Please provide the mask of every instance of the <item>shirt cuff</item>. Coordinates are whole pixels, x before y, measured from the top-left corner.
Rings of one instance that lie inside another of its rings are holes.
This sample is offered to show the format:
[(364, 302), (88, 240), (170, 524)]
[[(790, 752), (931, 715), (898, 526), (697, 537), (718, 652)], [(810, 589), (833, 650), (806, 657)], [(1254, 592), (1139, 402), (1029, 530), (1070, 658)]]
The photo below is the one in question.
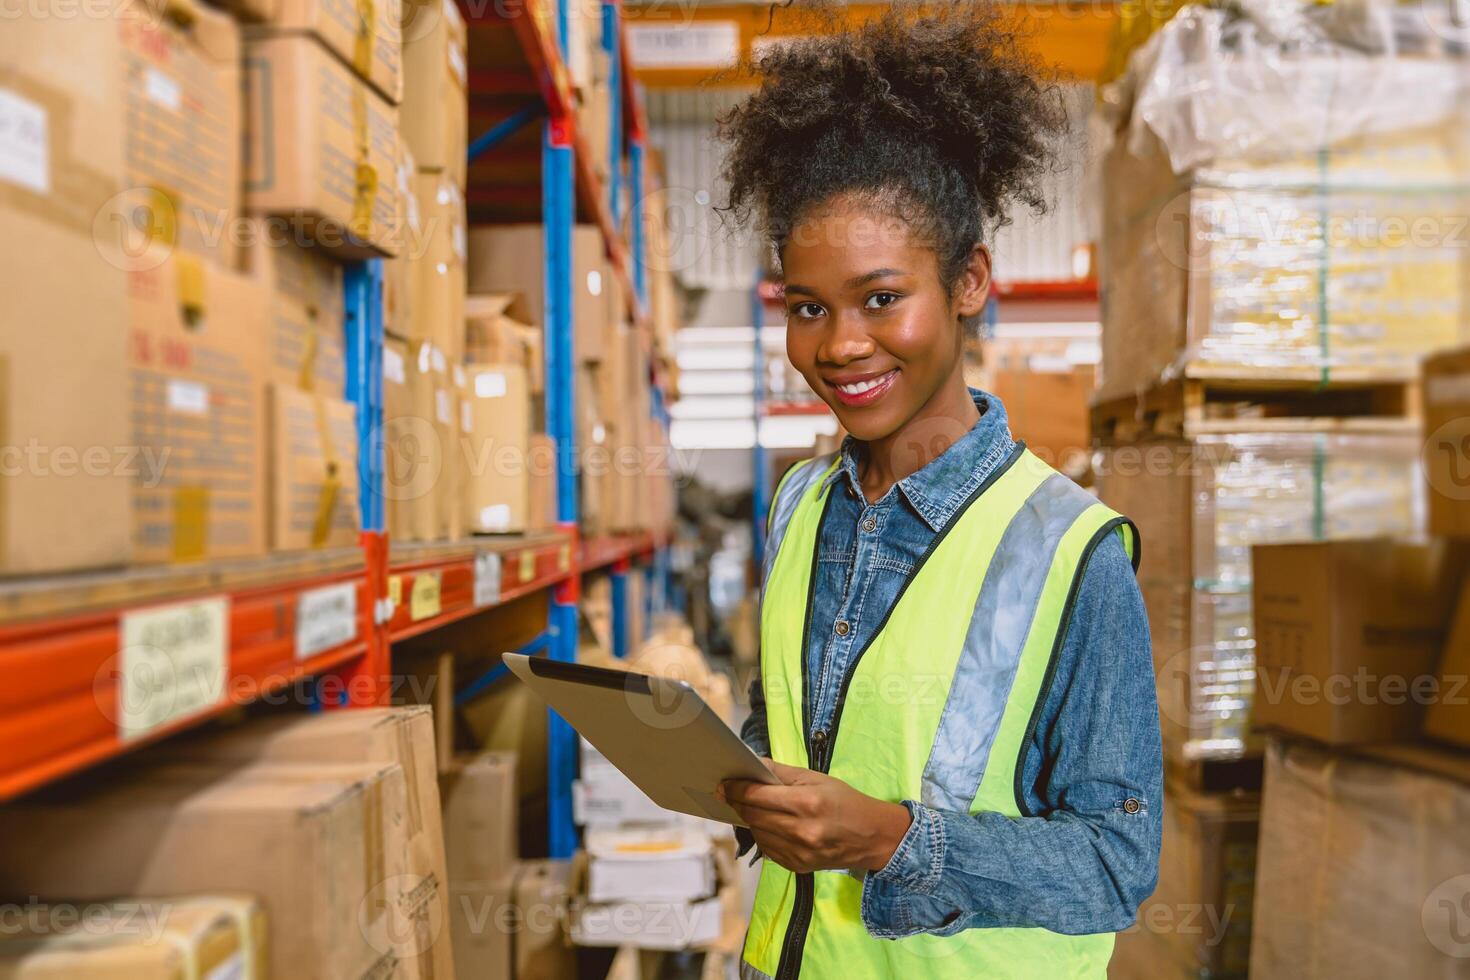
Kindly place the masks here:
[(944, 823), (938, 812), (916, 801), (906, 800), (901, 803), (910, 811), (911, 823), (892, 856), (884, 867), (872, 876), (877, 880), (915, 894), (929, 895), (939, 882), (944, 864), (946, 845)]

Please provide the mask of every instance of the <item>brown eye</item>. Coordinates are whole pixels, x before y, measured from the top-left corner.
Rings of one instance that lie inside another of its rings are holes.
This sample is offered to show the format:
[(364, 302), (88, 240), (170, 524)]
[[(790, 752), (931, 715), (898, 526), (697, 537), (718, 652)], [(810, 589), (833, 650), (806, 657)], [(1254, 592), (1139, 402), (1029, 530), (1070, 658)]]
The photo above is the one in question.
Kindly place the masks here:
[(816, 318), (822, 315), (824, 311), (817, 303), (805, 302), (797, 305), (790, 310), (789, 315), (804, 319), (811, 319)]
[(866, 298), (865, 305), (865, 309), (880, 309), (889, 306), (899, 298), (897, 294), (890, 292), (877, 292)]

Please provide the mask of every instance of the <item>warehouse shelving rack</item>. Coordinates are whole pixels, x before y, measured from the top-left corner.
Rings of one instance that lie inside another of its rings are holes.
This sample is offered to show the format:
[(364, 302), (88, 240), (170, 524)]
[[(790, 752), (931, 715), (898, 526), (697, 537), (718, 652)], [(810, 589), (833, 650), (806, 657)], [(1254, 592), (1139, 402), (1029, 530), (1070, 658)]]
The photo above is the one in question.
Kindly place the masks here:
[[(486, 154), (531, 122), (541, 120), (539, 191), (546, 241), (546, 396), (548, 432), (556, 442), (559, 467), (556, 529), (547, 532), (439, 543), (391, 545), (385, 533), (382, 452), (382, 263), (373, 260), (350, 263), (345, 270), (347, 397), (358, 409), (361, 547), (229, 562), (118, 570), (27, 579), (0, 588), (0, 802), (312, 678), (319, 709), (387, 704), (394, 644), (540, 590), (551, 591), (550, 622), (531, 649), (561, 661), (575, 658), (581, 575), (605, 568), (612, 579), (615, 654), (629, 649), (626, 576), (641, 562), (651, 585), (658, 585), (667, 543), (648, 534), (581, 539), (578, 532), (573, 353), (571, 238), (578, 208), (602, 229), (608, 255), (646, 349), (652, 348), (639, 200), (644, 186), (644, 120), (627, 60), (619, 0), (603, 0), (603, 32), (616, 94), (606, 182), (600, 177), (586, 135), (577, 131), (574, 96), (565, 59), (569, 0), (509, 0), (489, 5), (467, 1), (460, 6), (472, 27), (494, 21), (513, 32), (521, 60), (505, 71), (469, 72), (470, 94), (522, 93), (540, 97), (512, 111), (471, 145), (471, 158)], [(552, 856), (569, 857), (577, 843), (570, 811), (577, 742), (571, 729), (553, 714), (549, 736), (549, 839)], [(188, 628), (198, 633), (161, 658), (137, 640), (141, 630)], [(656, 391), (655, 414), (668, 424)], [(143, 698), (143, 711), (125, 699)], [(626, 219), (632, 248), (621, 233)]]

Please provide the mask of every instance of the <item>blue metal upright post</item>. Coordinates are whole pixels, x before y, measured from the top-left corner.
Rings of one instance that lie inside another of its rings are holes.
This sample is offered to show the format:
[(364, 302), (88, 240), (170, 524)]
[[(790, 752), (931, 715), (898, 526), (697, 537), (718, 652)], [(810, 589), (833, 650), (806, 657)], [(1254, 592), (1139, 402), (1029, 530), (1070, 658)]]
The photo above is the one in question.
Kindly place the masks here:
[(622, 93), (622, 71), (620, 45), (620, 7), (612, 0), (604, 0), (602, 10), (602, 46), (609, 58), (610, 127), (612, 132), (609, 144), (609, 176), (608, 187), (609, 207), (615, 227), (622, 229), (621, 198), (621, 163), (623, 156), (622, 133), (623, 104)]
[(632, 564), (626, 557), (614, 563), (610, 571), (611, 633), (612, 653), (615, 658), (622, 659), (628, 655), (631, 637), (629, 636), (628, 597), (627, 578)]
[[(576, 540), (578, 525), (578, 496), (576, 474), (572, 237), (575, 214), (575, 162), (571, 119), (552, 117), (545, 124), (543, 135), (543, 229), (545, 260), (545, 396), (548, 433), (556, 443), (558, 464), (557, 497), (557, 521)], [(570, 858), (578, 845), (572, 810), (572, 784), (576, 774), (577, 738), (569, 723), (548, 708), (548, 845), (551, 858)], [(575, 660), (578, 635), (577, 606), (580, 595), (580, 579), (575, 574), (557, 586), (552, 596), (550, 616), (551, 641), (548, 654), (552, 659), (568, 662)], [(567, 44), (567, 0), (557, 0), (558, 43), (564, 58)]]
[(344, 269), (344, 334), (346, 378), (344, 398), (356, 407), (356, 425), (358, 437), (358, 479), (361, 528), (366, 531), (382, 531), (384, 523), (382, 431), (383, 380), (382, 357), (383, 347), (382, 292), (383, 272), (381, 259), (348, 263)]
[(629, 164), (631, 241), (630, 246), (633, 262), (632, 276), (640, 310), (647, 310), (648, 290), (645, 262), (645, 241), (643, 223), (644, 173), (644, 147), (642, 134), (636, 134), (628, 147)]
[(752, 447), (752, 472), (753, 476), (752, 495), (752, 556), (758, 576), (762, 564), (766, 530), (768, 466), (764, 447), (761, 440), (761, 427), (764, 413), (765, 363), (763, 344), (764, 304), (760, 294), (760, 288), (763, 277), (759, 271), (751, 293), (751, 315), (753, 339), (752, 396), (752, 419), (754, 428)]

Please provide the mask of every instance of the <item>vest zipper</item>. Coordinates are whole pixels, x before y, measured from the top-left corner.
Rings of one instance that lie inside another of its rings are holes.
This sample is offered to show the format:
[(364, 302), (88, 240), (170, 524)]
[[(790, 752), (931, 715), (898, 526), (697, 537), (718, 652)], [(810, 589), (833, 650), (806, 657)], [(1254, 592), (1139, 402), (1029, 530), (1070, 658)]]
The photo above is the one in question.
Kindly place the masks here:
[[(916, 564), (877, 628), (849, 665), (842, 679), (829, 728), (813, 733), (808, 745), (810, 767), (815, 771), (828, 773), (848, 689), (861, 659), (881, 632), (909, 586), (945, 537), (974, 502), (1019, 459), (1026, 447), (1019, 440), (1010, 454), (971, 494), (937, 533)], [(774, 980), (797, 980), (814, 904), (814, 875), (808, 873), (796, 875), (796, 894), (776, 974)], [(814, 592), (809, 581), (806, 614), (802, 635), (801, 668), (803, 699), (803, 719), (808, 696), (808, 668), (807, 645), (814, 602)], [(830, 493), (817, 528), (811, 568), (815, 576), (821, 532), (831, 500)]]

